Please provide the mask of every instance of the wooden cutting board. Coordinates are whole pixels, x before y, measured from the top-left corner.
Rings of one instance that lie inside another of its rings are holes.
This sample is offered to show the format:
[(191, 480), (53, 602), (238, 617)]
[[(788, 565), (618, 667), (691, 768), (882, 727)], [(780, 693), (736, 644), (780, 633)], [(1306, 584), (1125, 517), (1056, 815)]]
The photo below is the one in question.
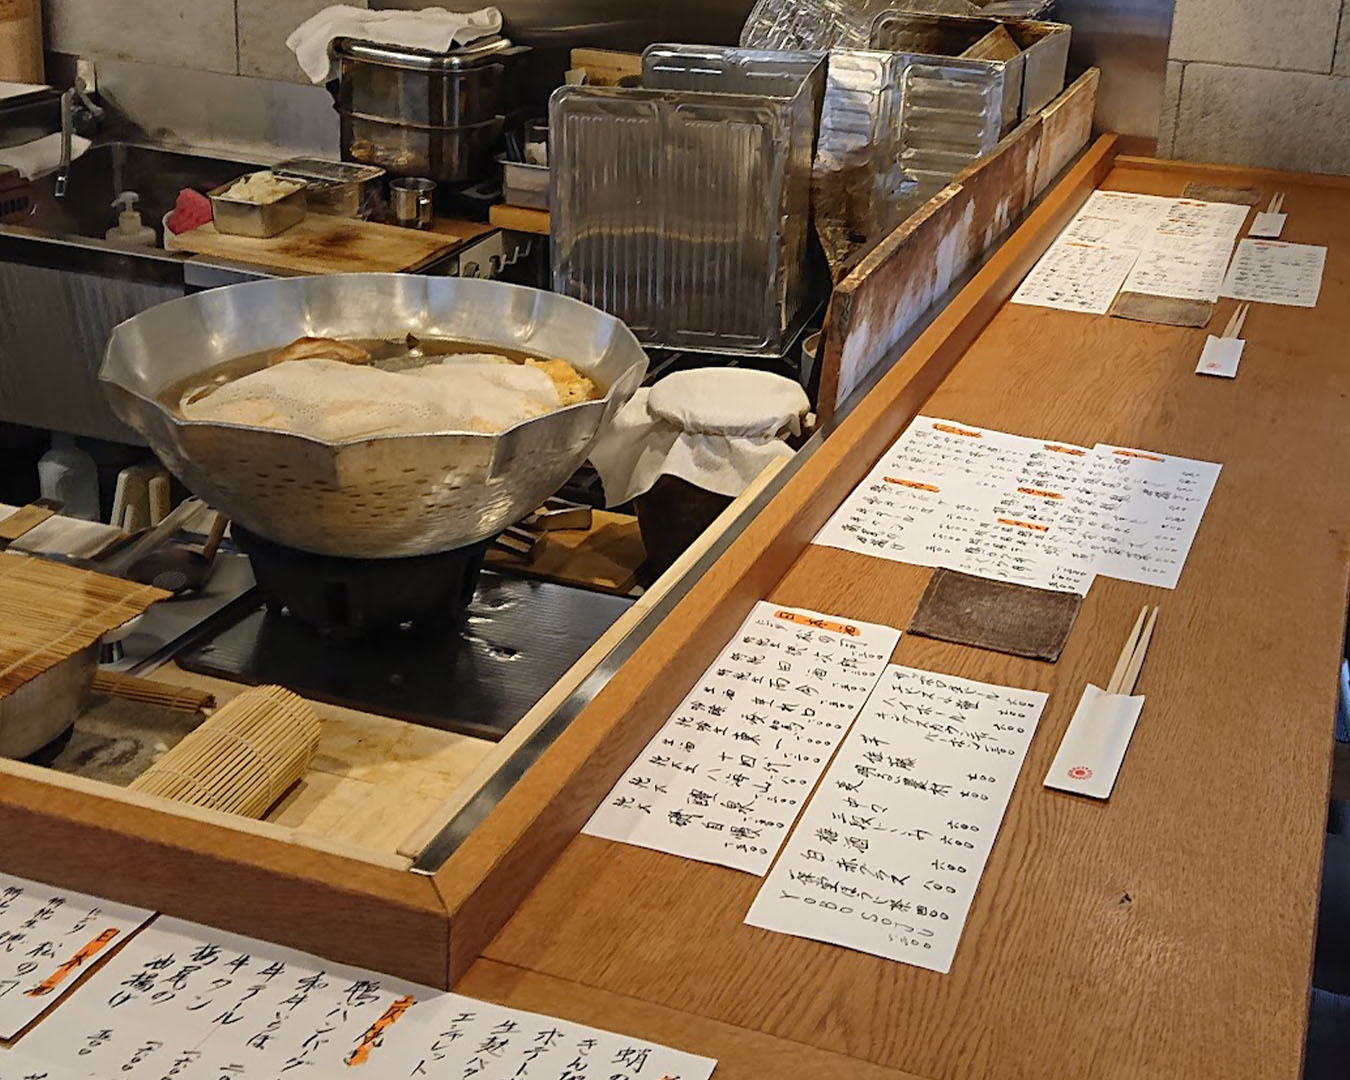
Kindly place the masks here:
[(626, 595), (636, 583), (637, 571), (646, 558), (635, 516), (595, 510), (591, 530), (563, 530), (547, 533), (533, 561), (526, 562), (497, 548), (489, 548), (486, 558), (486, 566), (513, 574), (588, 588), (617, 595)]
[(219, 233), (212, 222), (171, 238), (171, 249), (299, 273), (394, 272), (418, 270), (464, 242), (455, 236), (320, 214), (312, 214), (278, 236), (265, 239)]

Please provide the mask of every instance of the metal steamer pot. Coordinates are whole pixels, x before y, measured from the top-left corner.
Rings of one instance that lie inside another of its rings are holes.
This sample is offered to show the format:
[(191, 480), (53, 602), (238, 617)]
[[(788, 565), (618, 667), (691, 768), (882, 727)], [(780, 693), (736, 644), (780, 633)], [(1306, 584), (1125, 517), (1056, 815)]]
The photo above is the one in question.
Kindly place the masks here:
[(441, 54), (341, 38), (332, 45), (339, 72), (335, 103), (341, 120), (341, 152), (344, 160), (380, 166), (395, 175), (425, 177), (452, 184), (478, 179), (491, 165), (491, 148), (501, 132), (513, 97), (511, 85), (516, 64), (532, 50), (495, 36)]
[[(117, 326), (109, 340), (99, 378), (117, 415), (142, 435), (169, 469), (207, 503), (266, 540), (316, 554), (359, 558), (396, 558), (448, 551), (487, 539), (529, 514), (562, 486), (585, 459), (597, 435), (643, 381), (648, 358), (624, 323), (581, 302), (544, 291), (486, 280), (387, 274), (352, 274), (257, 281), (219, 288), (157, 305)], [(410, 332), (422, 338), (454, 340), (566, 360), (604, 389), (603, 398), (562, 408), (494, 434), (448, 431), (412, 435), (392, 434), (336, 444), (271, 429), (184, 419), (159, 399), (164, 390), (228, 360), (284, 345), (302, 335), (342, 338), (401, 338)]]

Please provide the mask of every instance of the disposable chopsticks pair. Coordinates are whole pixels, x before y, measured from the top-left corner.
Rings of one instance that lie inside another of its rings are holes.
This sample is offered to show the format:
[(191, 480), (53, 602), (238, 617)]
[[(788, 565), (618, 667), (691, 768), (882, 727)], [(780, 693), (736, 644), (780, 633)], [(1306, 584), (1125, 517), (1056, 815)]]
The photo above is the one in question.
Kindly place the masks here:
[(1222, 338), (1240, 338), (1250, 307), (1250, 302), (1243, 302), (1237, 306), (1220, 336)]
[(1285, 197), (1283, 192), (1277, 192), (1272, 197), (1266, 213), (1274, 214), (1282, 212), (1282, 209)]
[(1132, 695), (1158, 618), (1158, 608), (1144, 605), (1122, 650), (1106, 690), (1106, 694)]

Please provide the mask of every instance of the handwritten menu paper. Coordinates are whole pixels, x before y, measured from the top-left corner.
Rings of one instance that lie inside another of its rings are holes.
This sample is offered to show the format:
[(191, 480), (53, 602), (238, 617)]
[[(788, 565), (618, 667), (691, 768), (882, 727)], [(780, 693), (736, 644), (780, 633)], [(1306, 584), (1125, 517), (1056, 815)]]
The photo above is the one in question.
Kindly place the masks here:
[(68, 991), (89, 966), (152, 917), (150, 912), (0, 873), (0, 1037), (11, 1038)]
[(1042, 693), (992, 685), (896, 665), (890, 666), (843, 745), (751, 907), (745, 922), (757, 927), (834, 944), (945, 973), (950, 969), (965, 921), (1047, 696)]
[(1067, 524), (1071, 493), (1082, 486), (1089, 449), (1029, 438), (920, 415), (908, 428), (814, 538), (814, 543), (920, 565), (940, 567), (1012, 583), (1086, 594), (1096, 571), (1091, 556), (1077, 545)]
[(52, 1015), (20, 1040), (18, 1048), (29, 1057), (82, 1076), (124, 1077), (128, 1080), (218, 1080), (222, 1077), (276, 1078), (285, 1075), (350, 1076), (349, 1067), (364, 1063), (379, 1040), (387, 1039), (414, 1002), (437, 992), (291, 950), (179, 920), (162, 918), (135, 937)]
[(454, 1080), (632, 1080), (708, 1080), (717, 1061), (651, 1043), (573, 1023), (452, 994), (445, 994), (418, 1006), (372, 1057), (378, 1080), (430, 1077)]
[(1011, 298), (1013, 302), (1097, 314), (1107, 314), (1119, 290), (1186, 299), (1217, 300), (1232, 248), (1247, 215), (1247, 206), (1101, 190), (1094, 191)]
[(766, 871), (809, 793), (891, 657), (901, 633), (893, 628), (760, 602), (674, 713), (621, 778), (583, 830), (587, 834), (761, 875)]
[(1106, 314), (1138, 258), (1138, 249), (1114, 247), (1060, 238), (1048, 249), (1011, 297), (1012, 303), (1094, 314)]
[(1098, 444), (1088, 460), (1088, 481), (1074, 506), (1079, 517), (1071, 526), (1083, 550), (1091, 551), (1099, 573), (1109, 577), (1168, 588), (1176, 586), (1221, 469), (1218, 464), (1130, 448)]
[(410, 984), (273, 945), (173, 919), (160, 919), (116, 956), (56, 1013), (19, 1041), (18, 1049), (0, 1056), (0, 1080), (70, 1080), (119, 1076), (134, 1080), (273, 1080), (285, 1076), (443, 1077), (447, 1080), (647, 1080), (707, 1080), (717, 1062), (641, 1040)]
[(1297, 244), (1248, 238), (1241, 241), (1223, 286), (1223, 295), (1241, 300), (1311, 308), (1316, 306), (1320, 292), (1327, 249), (1322, 246)]
[(1061, 234), (1059, 238), (1108, 247), (1142, 249), (1166, 217), (1174, 202), (1172, 198), (1109, 190), (1096, 190), (1091, 193), (1077, 214)]
[(1175, 588), (1221, 466), (1139, 449), (1099, 445), (1091, 449), (994, 431), (920, 415), (898, 439), (814, 538), (814, 543), (896, 561), (936, 567), (1028, 586), (1086, 594), (1095, 574)]
[(7, 1051), (0, 1049), (0, 1080), (84, 1080), (83, 1074), (69, 1072), (35, 1060), (13, 1049)]
[(1126, 291), (1166, 297), (1213, 302), (1218, 299), (1234, 244), (1245, 220), (1248, 210), (1247, 206), (1179, 199), (1171, 202), (1162, 218), (1145, 240), (1144, 246), (1123, 287)]

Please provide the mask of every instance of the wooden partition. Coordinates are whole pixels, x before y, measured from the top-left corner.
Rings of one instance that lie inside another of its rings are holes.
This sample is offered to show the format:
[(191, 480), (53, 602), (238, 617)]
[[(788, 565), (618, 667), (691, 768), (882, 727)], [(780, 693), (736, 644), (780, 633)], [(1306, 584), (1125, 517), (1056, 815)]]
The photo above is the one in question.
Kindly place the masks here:
[(951, 284), (1002, 237), (1009, 227), (1088, 142), (1099, 77), (1098, 69), (1090, 69), (1048, 107), (1020, 124), (990, 155), (967, 167), (876, 247), (838, 284), (831, 297), (821, 344), (821, 373), (818, 412), (827, 423), (850, 395), (892, 356), (897, 345)]

